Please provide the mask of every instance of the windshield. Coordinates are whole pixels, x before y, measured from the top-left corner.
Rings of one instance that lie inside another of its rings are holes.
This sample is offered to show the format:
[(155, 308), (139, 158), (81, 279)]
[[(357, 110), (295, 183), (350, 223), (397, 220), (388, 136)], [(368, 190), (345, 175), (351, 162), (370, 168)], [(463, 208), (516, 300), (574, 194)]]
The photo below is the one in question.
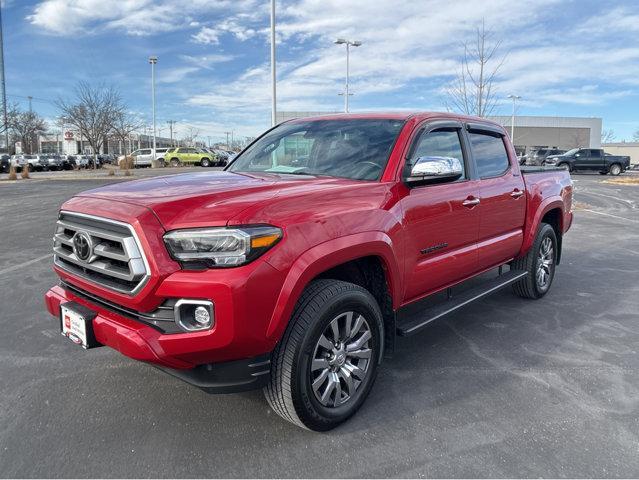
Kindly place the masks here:
[(577, 148), (574, 148), (562, 154), (564, 156), (569, 156), (573, 155), (579, 151), (581, 149)]
[(376, 180), (381, 176), (396, 138), (403, 125), (403, 121), (393, 120), (346, 119), (334, 120), (297, 121), (280, 125), (259, 139), (238, 157), (227, 170), (237, 172), (257, 172), (328, 176), (362, 180)]

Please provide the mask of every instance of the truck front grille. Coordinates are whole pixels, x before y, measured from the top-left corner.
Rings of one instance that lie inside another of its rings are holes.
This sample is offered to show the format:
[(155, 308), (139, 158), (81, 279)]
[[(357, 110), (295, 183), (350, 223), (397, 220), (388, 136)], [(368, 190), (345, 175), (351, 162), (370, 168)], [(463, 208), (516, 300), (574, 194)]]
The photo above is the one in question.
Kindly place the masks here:
[(54, 262), (57, 266), (71, 274), (118, 292), (133, 295), (143, 287), (149, 276), (149, 268), (134, 230), (129, 224), (94, 216), (63, 211), (60, 214), (53, 240)]

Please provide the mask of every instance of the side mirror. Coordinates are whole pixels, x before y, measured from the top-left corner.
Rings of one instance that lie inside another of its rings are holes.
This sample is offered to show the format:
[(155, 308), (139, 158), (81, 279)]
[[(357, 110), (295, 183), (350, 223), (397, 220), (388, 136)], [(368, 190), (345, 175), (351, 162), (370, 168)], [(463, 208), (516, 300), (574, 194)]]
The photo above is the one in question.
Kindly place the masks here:
[(438, 181), (453, 180), (459, 179), (463, 174), (463, 168), (460, 160), (452, 157), (430, 156), (424, 156), (418, 158), (412, 168), (410, 175), (406, 180), (409, 183), (425, 182), (426, 183)]

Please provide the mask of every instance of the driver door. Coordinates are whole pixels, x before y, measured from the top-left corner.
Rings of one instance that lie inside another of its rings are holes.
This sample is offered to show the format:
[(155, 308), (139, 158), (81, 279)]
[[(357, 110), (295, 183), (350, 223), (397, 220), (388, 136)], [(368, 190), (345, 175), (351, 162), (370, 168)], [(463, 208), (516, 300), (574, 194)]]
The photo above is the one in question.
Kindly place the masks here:
[(464, 167), (460, 178), (439, 183), (412, 186), (401, 201), (403, 213), (403, 224), (405, 239), (405, 288), (403, 301), (407, 303), (461, 281), (476, 272), (478, 267), (477, 244), (480, 224), (478, 207), (479, 193), (479, 182), (475, 177), (461, 124), (457, 122), (438, 122), (429, 128), (425, 128), (417, 137), (412, 146), (403, 173), (403, 179), (408, 176), (417, 159), (424, 156), (451, 157), (459, 159)]

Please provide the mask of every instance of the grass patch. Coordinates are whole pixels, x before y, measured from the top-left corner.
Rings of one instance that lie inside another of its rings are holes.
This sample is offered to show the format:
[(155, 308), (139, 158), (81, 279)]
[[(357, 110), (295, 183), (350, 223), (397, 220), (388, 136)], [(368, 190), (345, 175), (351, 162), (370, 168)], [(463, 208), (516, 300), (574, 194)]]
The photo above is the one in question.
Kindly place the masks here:
[(603, 181), (602, 183), (620, 185), (639, 185), (639, 177), (622, 177), (620, 178), (608, 179)]

